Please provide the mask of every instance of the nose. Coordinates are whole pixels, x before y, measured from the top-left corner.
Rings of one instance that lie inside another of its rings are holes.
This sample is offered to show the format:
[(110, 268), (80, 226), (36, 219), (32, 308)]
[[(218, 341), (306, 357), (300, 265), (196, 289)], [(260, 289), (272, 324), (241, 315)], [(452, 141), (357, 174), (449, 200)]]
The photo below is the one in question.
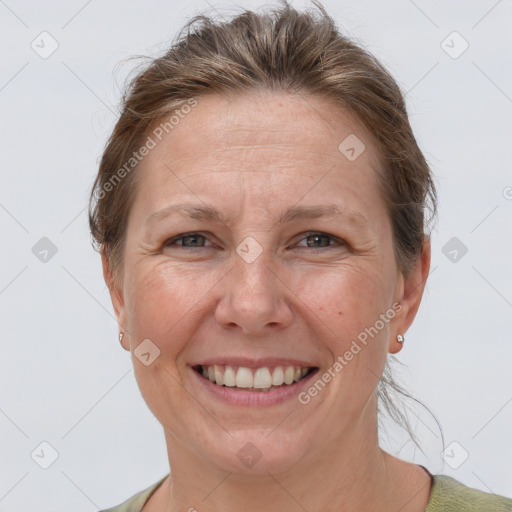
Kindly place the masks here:
[(263, 252), (255, 261), (247, 262), (236, 254), (234, 264), (223, 280), (223, 295), (216, 308), (215, 317), (218, 324), (224, 329), (241, 329), (242, 333), (255, 335), (271, 333), (289, 326), (292, 320), (292, 312), (288, 303), (291, 294), (271, 262), (266, 259)]

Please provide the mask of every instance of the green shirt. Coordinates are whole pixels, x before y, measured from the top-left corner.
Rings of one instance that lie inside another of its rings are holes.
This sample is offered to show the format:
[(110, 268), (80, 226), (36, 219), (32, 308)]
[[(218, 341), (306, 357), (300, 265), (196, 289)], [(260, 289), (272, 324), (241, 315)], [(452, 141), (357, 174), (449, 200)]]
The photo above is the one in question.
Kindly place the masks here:
[[(443, 475), (433, 475), (433, 478), (429, 501), (425, 512), (512, 512), (512, 499), (507, 498), (493, 494), (486, 493), (466, 486), (453, 478)], [(148, 488), (136, 494), (123, 503), (115, 507), (99, 512), (141, 512), (144, 505), (162, 482), (166, 479), (168, 474), (159, 481), (152, 485)]]

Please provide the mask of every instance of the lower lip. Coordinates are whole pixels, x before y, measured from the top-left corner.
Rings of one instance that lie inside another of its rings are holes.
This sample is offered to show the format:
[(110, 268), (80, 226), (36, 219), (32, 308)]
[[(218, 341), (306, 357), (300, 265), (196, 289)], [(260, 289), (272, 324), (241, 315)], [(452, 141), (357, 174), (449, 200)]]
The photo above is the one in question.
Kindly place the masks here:
[(318, 369), (316, 369), (301, 380), (290, 385), (284, 385), (278, 388), (271, 389), (270, 391), (250, 391), (232, 387), (221, 386), (213, 383), (210, 380), (203, 377), (191, 367), (189, 368), (195, 378), (207, 391), (220, 400), (227, 404), (241, 406), (266, 406), (278, 404), (293, 399), (297, 399), (299, 393), (303, 390), (318, 371)]

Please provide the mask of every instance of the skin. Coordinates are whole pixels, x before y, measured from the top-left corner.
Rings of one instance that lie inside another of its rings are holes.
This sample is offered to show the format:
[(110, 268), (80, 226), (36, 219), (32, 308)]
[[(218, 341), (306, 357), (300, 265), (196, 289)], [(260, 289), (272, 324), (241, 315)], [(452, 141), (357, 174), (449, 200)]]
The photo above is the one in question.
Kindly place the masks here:
[[(103, 269), (119, 324), (127, 330), (122, 345), (132, 351), (147, 337), (160, 349), (160, 355), (148, 367), (133, 356), (135, 376), (145, 401), (163, 427), (172, 472), (144, 507), (144, 511), (184, 511), (194, 507), (199, 511), (353, 511), (368, 510), (412, 512), (424, 511), (429, 497), (430, 477), (418, 466), (398, 459), (379, 449), (377, 434), (377, 387), (388, 353), (397, 353), (402, 347), (395, 335), (405, 333), (415, 317), (422, 296), (430, 264), (430, 243), (426, 237), (422, 254), (406, 279), (398, 269), (394, 255), (391, 224), (378, 183), (379, 155), (374, 139), (355, 117), (322, 97), (261, 92), (241, 95), (213, 95), (198, 98), (198, 105), (145, 157), (137, 169), (141, 179), (128, 221), (123, 269), (111, 269), (103, 254)], [(294, 399), (268, 407), (235, 407), (213, 398), (199, 384), (189, 366), (211, 357), (229, 356), (264, 357), (291, 357), (312, 363), (323, 374), (364, 329), (374, 324), (396, 301), (402, 308), (307, 406)], [(171, 205), (185, 202), (213, 206), (225, 217), (224, 222), (192, 219), (176, 215), (145, 224), (150, 215)], [(355, 213), (355, 217), (335, 215), (277, 223), (279, 216), (290, 207), (330, 204)], [(356, 134), (367, 149), (354, 161), (349, 161), (337, 148), (349, 134)], [(250, 264), (237, 254), (236, 247), (249, 235), (262, 247), (262, 254)], [(261, 452), (261, 458), (251, 469), (242, 465), (236, 453), (249, 441)], [(166, 242), (176, 236), (192, 232), (203, 235), (195, 243), (189, 239)], [(332, 236), (319, 239), (309, 236), (312, 230)]]

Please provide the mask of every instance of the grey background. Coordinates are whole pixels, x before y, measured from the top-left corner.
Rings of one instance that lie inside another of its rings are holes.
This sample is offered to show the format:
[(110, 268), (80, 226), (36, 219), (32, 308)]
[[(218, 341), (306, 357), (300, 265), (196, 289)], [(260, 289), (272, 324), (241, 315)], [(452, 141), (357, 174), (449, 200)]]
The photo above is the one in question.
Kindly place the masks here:
[[(123, 80), (136, 63), (117, 64), (133, 54), (159, 55), (186, 20), (203, 9), (213, 12), (206, 1), (59, 1), (47, 2), (0, 0), (0, 119), (1, 160), (0, 215), (2, 238), (0, 277), (0, 302), (2, 325), (0, 371), (0, 511), (93, 511), (116, 504), (159, 479), (169, 470), (162, 429), (147, 408), (136, 386), (129, 354), (120, 347), (108, 291), (102, 279), (99, 255), (91, 249), (85, 204), (105, 140), (113, 126)], [(430, 408), (440, 422), (449, 450), (444, 461), (441, 455), (440, 433), (431, 415), (419, 406), (411, 410), (411, 422), (420, 436), (423, 454), (392, 424), (387, 424), (383, 444), (392, 452), (485, 491), (512, 496), (512, 393), (511, 364), (512, 272), (510, 262), (512, 243), (512, 181), (510, 145), (512, 132), (511, 1), (355, 1), (325, 0), (324, 5), (344, 31), (377, 55), (391, 71), (405, 90), (414, 130), (437, 178), (441, 205), (439, 221), (433, 235), (432, 271), (416, 322), (406, 335), (406, 345), (398, 358), (408, 366), (398, 373), (408, 390)], [(30, 46), (43, 30), (49, 32), (59, 45), (55, 53), (43, 60)], [(46, 236), (58, 250), (43, 263), (32, 250)], [(58, 459), (44, 470), (34, 460), (49, 461), (50, 449), (38, 446), (45, 440), (57, 451)], [(449, 252), (462, 241), (468, 252), (453, 263)], [(214, 3), (221, 14), (233, 13), (232, 3)], [(451, 32), (457, 31), (470, 47), (455, 59), (464, 42)], [(241, 0), (238, 5), (256, 8), (264, 3)], [(310, 4), (294, 1), (296, 8)]]

